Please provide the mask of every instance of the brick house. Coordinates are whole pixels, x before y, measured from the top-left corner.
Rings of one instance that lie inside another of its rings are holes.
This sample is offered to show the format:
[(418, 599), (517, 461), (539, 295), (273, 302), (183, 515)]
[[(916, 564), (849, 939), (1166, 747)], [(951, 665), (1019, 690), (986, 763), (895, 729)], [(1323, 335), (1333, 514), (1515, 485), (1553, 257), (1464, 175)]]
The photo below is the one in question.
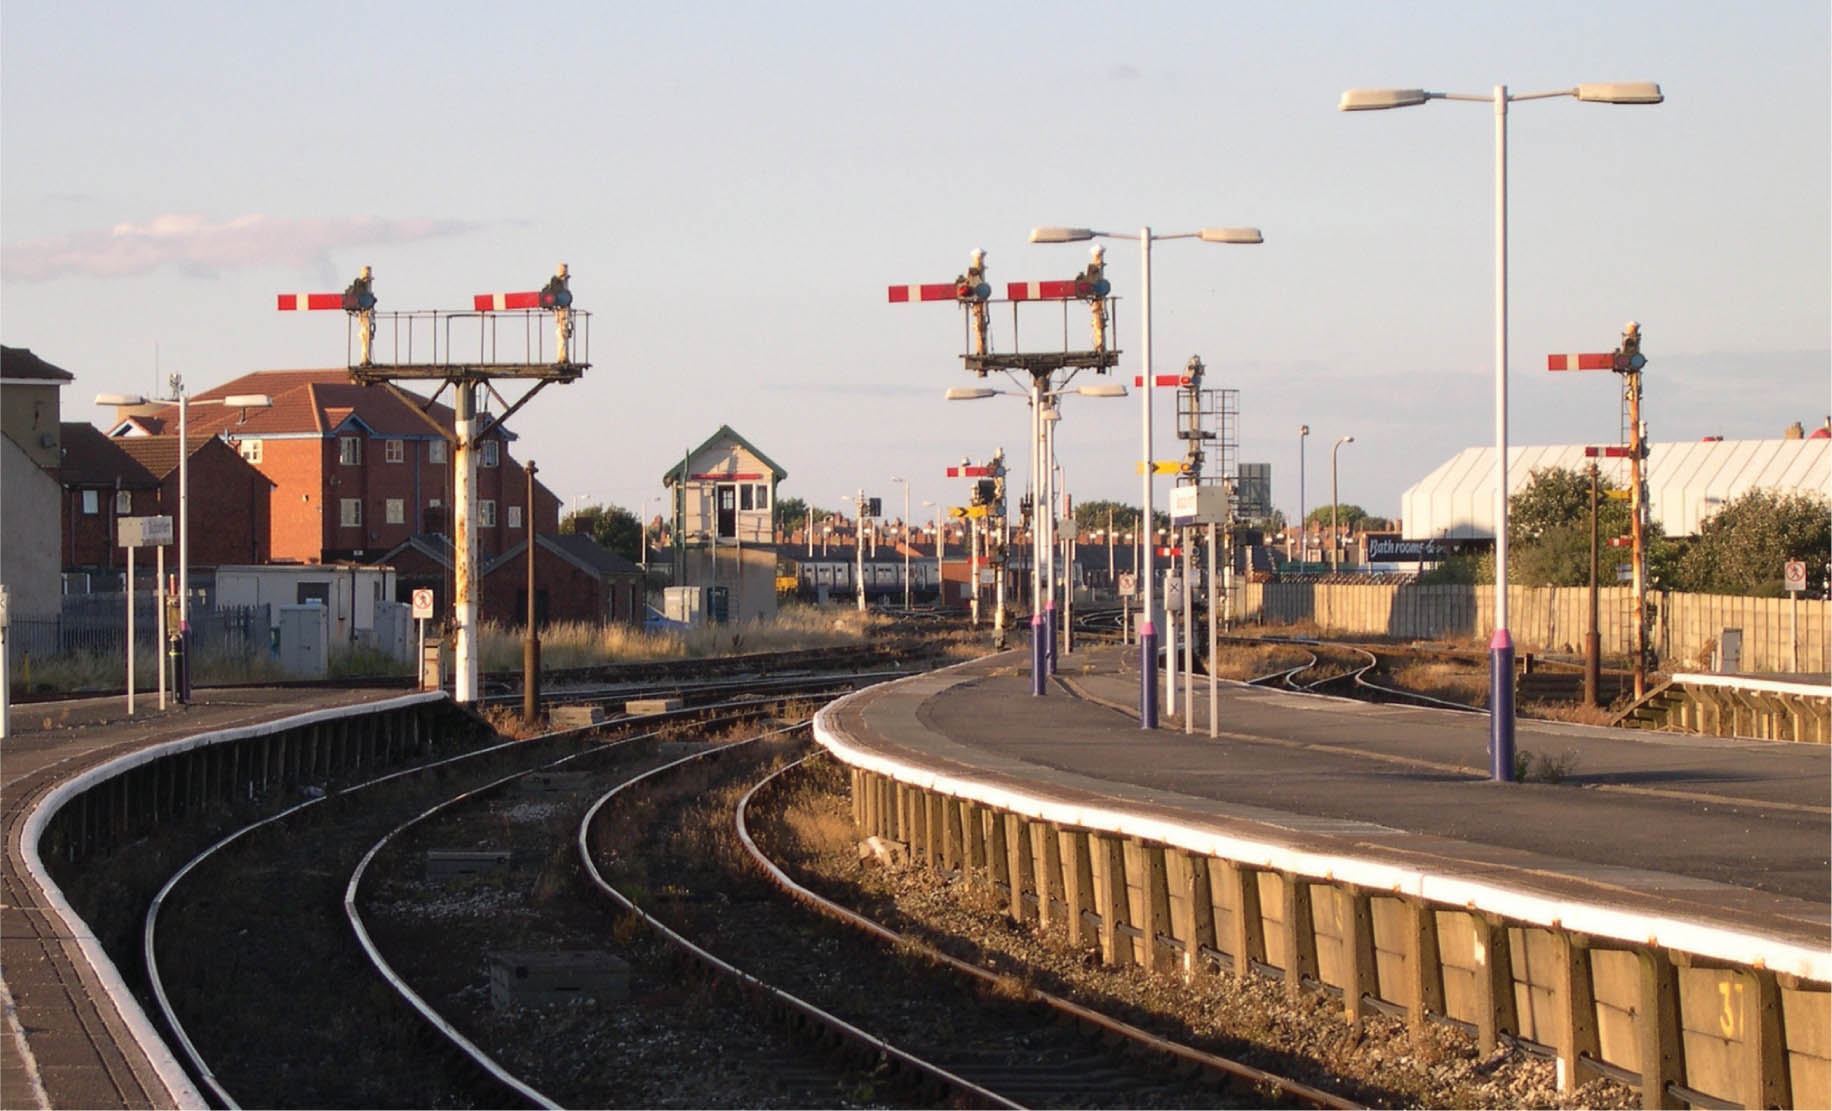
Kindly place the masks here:
[[(640, 568), (584, 535), (541, 533), (537, 535), (536, 584), (536, 624), (563, 621), (642, 624), (646, 616), (644, 576)], [(436, 612), (447, 612), (452, 596), (452, 547), (447, 536), (416, 535), (377, 557), (377, 563), (395, 567), (397, 600), (407, 601), (416, 587), (434, 590)], [(481, 620), (517, 628), (525, 623), (527, 601), (526, 542), (492, 559), (482, 561), (478, 611)]]
[[(273, 483), (267, 560), (300, 562), (369, 561), (418, 534), (449, 532), (448, 513), (452, 504), (454, 416), (450, 408), (391, 385), (354, 385), (344, 369), (254, 372), (193, 396), (193, 401), (215, 400), (231, 394), (267, 394), (272, 408), (240, 410), (218, 405), (192, 405), (187, 418), (192, 433), (223, 438)], [(487, 562), (523, 541), (528, 519), (526, 471), (508, 455), (509, 434), (499, 429), (487, 436), (479, 449), (477, 534), (480, 560)], [(111, 435), (121, 440), (171, 431), (178, 421), (175, 404), (119, 412)], [(557, 532), (560, 500), (537, 481), (533, 522), (539, 531)]]
[(61, 565), (65, 572), (107, 570), (125, 565), (124, 551), (117, 546), (117, 522), (121, 517), (159, 515), (160, 483), (145, 466), (91, 424), (71, 421), (62, 425), (62, 464), (58, 471), (62, 491), (60, 519)]

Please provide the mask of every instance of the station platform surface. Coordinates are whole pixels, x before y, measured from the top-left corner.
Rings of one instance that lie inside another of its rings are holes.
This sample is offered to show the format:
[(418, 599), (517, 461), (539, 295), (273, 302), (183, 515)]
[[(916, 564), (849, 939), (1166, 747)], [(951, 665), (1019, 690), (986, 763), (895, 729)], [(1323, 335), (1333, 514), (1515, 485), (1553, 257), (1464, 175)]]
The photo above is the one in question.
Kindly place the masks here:
[(1032, 696), (1028, 649), (1004, 652), (925, 677), (861, 692), (842, 705), (833, 722), (851, 747), (904, 764), (1075, 805), (1125, 810), (1297, 848), (1482, 879), (1541, 896), (1768, 937), (1818, 953), (1832, 953), (1832, 790), (1828, 746), (1690, 736), (1519, 719), (1516, 748), (1568, 765), (1554, 782), (1499, 783), (1489, 779), (1488, 715), (1357, 701), (1220, 682), (1216, 738), (1209, 737), (1207, 678), (1197, 677), (1193, 719), (1161, 713), (1158, 730), (1141, 730), (1137, 714), (1140, 684), (1137, 648), (1104, 646), (1063, 654), (1047, 695)]
[(109, 997), (106, 987), (23, 864), (22, 828), (29, 810), (60, 781), (111, 758), (154, 744), (274, 720), (310, 711), (400, 696), (401, 690), (253, 689), (199, 689), (189, 704), (172, 703), (161, 712), (156, 695), (137, 697), (136, 714), (127, 716), (125, 696), (11, 705), (7, 737), (0, 741), (0, 815), (4, 815), (4, 859), (0, 866), (0, 1031), (0, 1107), (138, 1108), (175, 1106), (175, 1101)]

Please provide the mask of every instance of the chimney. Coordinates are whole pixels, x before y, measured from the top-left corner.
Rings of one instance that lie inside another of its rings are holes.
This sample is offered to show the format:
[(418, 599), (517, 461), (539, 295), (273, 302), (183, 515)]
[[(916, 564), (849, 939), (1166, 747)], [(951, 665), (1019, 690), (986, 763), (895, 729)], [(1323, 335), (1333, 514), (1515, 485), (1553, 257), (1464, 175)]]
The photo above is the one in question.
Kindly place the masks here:
[(1795, 421), (1786, 428), (1782, 437), (1787, 440), (1799, 440), (1804, 438), (1804, 430), (1801, 422)]

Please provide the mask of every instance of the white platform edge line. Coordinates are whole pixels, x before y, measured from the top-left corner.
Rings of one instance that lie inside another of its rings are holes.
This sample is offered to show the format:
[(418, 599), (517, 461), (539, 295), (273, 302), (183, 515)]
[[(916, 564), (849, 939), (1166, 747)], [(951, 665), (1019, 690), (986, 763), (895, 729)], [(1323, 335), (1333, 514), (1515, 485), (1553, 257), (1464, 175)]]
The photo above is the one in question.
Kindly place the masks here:
[(46, 909), (60, 921), (68, 937), (75, 941), (113, 1006), (179, 1107), (209, 1106), (128, 987), (108, 953), (51, 878), (38, 852), (38, 842), (51, 818), (69, 800), (89, 787), (160, 757), (211, 744), (239, 740), (318, 722), (448, 699), (444, 692), (428, 692), (308, 712), (257, 724), (213, 731), (144, 748), (108, 761), (58, 784), (32, 809), (21, 828), (21, 856), (27, 870), (44, 892)]
[[(1832, 953), (1762, 934), (1680, 918), (1631, 914), (1597, 903), (1561, 900), (1499, 885), (1347, 856), (1305, 852), (1274, 841), (1242, 838), (1115, 809), (1077, 805), (933, 771), (871, 752), (857, 745), (836, 722), (839, 710), (852, 700), (912, 681), (906, 678), (842, 697), (822, 708), (814, 720), (815, 740), (843, 762), (905, 783), (1042, 820), (1147, 839), (1203, 855), (1215, 856), (1310, 877), (1423, 898), (1438, 904), (1480, 910), (1530, 924), (1562, 928), (1637, 944), (1657, 944), (1694, 954), (1796, 975), (1817, 982), (1832, 982)], [(915, 677), (932, 679), (963, 664)]]

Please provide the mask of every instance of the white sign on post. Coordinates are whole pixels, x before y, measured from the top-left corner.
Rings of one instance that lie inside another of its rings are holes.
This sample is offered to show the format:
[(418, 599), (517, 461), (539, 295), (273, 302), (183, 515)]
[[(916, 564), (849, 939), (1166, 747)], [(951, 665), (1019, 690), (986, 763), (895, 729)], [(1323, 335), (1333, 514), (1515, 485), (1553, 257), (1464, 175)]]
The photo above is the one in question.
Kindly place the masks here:
[(175, 533), (171, 516), (120, 517), (117, 522), (119, 546), (126, 548), (171, 545), (174, 541)]
[(425, 620), (434, 618), (434, 591), (428, 588), (419, 588), (412, 591), (412, 618), (418, 620)]
[(1807, 585), (1806, 565), (1804, 561), (1787, 561), (1784, 565), (1784, 586), (1787, 591), (1797, 593), (1806, 591)]

